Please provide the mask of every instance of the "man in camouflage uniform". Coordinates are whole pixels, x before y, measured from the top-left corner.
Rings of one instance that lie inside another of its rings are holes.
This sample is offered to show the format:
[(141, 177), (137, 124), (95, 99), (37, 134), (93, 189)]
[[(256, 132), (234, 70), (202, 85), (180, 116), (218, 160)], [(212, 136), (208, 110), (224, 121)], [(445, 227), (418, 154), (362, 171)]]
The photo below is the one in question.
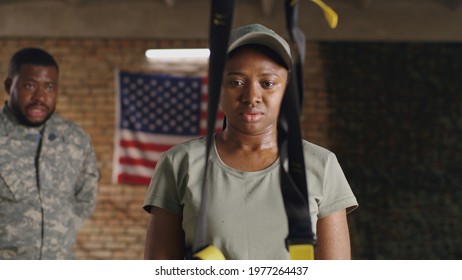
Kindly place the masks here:
[(16, 53), (11, 59), (8, 76), (4, 83), (8, 98), (0, 113), (0, 259), (74, 259), (73, 247), (78, 229), (94, 210), (99, 173), (93, 148), (90, 137), (75, 124), (54, 113), (58, 91), (58, 81), (59, 71), (57, 63), (51, 55), (41, 49), (27, 48)]

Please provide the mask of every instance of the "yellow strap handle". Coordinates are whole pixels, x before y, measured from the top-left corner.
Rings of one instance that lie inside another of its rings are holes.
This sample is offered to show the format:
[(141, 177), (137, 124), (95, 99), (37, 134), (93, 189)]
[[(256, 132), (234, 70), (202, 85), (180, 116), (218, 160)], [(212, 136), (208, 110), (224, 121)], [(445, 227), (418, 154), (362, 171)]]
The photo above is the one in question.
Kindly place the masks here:
[[(314, 260), (314, 246), (310, 244), (299, 244), (295, 245), (288, 245), (291, 260)], [(212, 245), (210, 245), (193, 255), (193, 259), (206, 260), (225, 260), (224, 256), (219, 249)]]
[[(316, 4), (323, 10), (324, 14), (325, 17), (329, 25), (332, 29), (335, 29), (338, 23), (338, 16), (336, 12), (330, 7), (327, 5), (321, 0), (309, 0)], [(291, 3), (292, 7), (293, 6), (299, 1), (297, 0), (292, 0)]]
[(292, 260), (314, 260), (314, 246), (310, 244), (297, 244), (293, 245), (289, 245), (288, 247), (291, 259)]
[(225, 260), (225, 258), (221, 251), (219, 249), (212, 245), (210, 245), (205, 248), (201, 250), (195, 254), (193, 256), (194, 259), (205, 260)]
[(323, 10), (324, 14), (325, 17), (329, 25), (332, 29), (336, 28), (338, 21), (338, 16), (336, 12), (330, 7), (327, 5), (321, 0), (309, 0), (316, 4)]

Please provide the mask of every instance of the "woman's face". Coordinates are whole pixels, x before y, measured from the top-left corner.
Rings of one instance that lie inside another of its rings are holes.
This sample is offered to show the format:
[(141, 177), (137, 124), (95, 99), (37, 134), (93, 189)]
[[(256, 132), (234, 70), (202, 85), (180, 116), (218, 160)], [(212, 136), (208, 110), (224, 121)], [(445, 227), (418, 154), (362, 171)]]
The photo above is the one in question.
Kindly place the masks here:
[(227, 125), (244, 133), (253, 135), (275, 130), (277, 126), (277, 121), (281, 103), (285, 92), (288, 76), (288, 72), (286, 68), (279, 64), (272, 58), (253, 47), (240, 47), (228, 60), (225, 69), (221, 92), (221, 107), (227, 119)]

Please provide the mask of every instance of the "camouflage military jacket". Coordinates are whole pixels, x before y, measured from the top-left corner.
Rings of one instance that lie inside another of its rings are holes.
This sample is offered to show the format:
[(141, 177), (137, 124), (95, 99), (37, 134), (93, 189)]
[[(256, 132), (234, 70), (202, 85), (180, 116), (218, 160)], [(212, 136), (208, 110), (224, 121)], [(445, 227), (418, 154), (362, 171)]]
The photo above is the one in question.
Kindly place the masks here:
[(13, 115), (10, 109), (5, 105), (0, 113), (0, 259), (74, 259), (72, 248), (76, 238), (77, 230), (92, 213), (95, 205), (97, 183), (99, 179), (99, 173), (91, 139), (80, 127), (54, 113), (44, 126), (42, 132), (38, 129), (20, 125)]

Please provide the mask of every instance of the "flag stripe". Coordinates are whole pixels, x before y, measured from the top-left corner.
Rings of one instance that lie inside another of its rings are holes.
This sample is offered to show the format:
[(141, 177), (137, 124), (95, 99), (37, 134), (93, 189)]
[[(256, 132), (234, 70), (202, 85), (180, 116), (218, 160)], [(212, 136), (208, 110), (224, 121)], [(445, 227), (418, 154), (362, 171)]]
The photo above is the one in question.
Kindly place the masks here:
[(161, 152), (153, 151), (148, 151), (142, 150), (135, 148), (125, 148), (121, 147), (119, 155), (119, 158), (125, 157), (126, 158), (141, 159), (149, 161), (156, 161), (160, 159), (160, 156)]
[(150, 178), (152, 175), (152, 173), (153, 167), (149, 167), (132, 165), (125, 165), (122, 173), (121, 174), (133, 175)]
[(131, 147), (141, 149), (139, 150), (154, 151), (163, 151), (167, 150), (171, 147), (170, 145), (160, 144), (150, 143), (146, 143), (135, 141), (121, 140), (120, 143), (121, 146), (127, 148)]
[(119, 174), (118, 177), (118, 181), (119, 183), (123, 183), (139, 185), (145, 185), (145, 186), (149, 185), (151, 178), (151, 177), (142, 176), (125, 174)]
[(146, 133), (139, 131), (134, 131), (126, 129), (120, 129), (120, 138), (129, 141), (138, 141), (142, 143), (156, 143), (160, 145), (171, 145), (172, 141), (177, 141), (184, 142), (190, 140), (192, 136), (177, 136), (173, 137), (168, 135), (162, 135)]
[(120, 156), (119, 163), (122, 164), (134, 166), (142, 166), (150, 168), (154, 168), (156, 165), (157, 161), (147, 160), (139, 158), (121, 157)]

